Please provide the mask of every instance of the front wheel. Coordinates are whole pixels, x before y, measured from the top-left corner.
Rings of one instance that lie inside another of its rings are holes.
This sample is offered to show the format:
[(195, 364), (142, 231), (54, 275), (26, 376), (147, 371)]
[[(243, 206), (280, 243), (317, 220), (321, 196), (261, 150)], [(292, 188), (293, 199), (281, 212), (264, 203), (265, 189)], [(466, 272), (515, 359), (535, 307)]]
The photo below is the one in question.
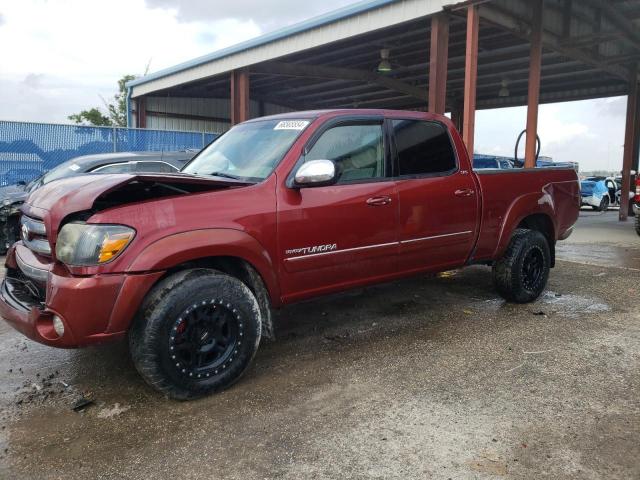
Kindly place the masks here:
[(608, 210), (610, 202), (608, 196), (603, 196), (601, 200), (600, 204), (598, 207), (594, 207), (594, 209), (601, 212), (605, 212)]
[(493, 268), (493, 278), (496, 288), (502, 297), (509, 301), (517, 303), (526, 303), (531, 302), (538, 298), (546, 286), (550, 269), (550, 248), (546, 238), (541, 232), (525, 229), (516, 229), (505, 253), (501, 259), (496, 262)]
[(211, 269), (191, 269), (176, 273), (162, 280), (147, 296), (135, 320), (129, 335), (131, 355), (137, 369), (148, 384), (172, 398), (182, 400), (194, 399), (226, 388), (239, 379), (249, 366), (257, 350), (261, 335), (261, 316), (258, 302), (249, 288), (236, 278)]
[(640, 211), (636, 213), (635, 218), (635, 229), (636, 233), (640, 236)]

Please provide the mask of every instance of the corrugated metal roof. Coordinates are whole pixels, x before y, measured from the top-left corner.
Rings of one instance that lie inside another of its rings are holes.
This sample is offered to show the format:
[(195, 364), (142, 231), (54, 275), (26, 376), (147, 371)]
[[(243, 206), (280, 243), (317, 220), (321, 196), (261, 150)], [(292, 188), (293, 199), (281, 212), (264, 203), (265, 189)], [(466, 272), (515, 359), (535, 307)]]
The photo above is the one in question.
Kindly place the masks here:
[(173, 66), (131, 81), (126, 83), (126, 87), (133, 87), (184, 70), (266, 44), (325, 25), (342, 20), (400, 0), (366, 0), (296, 24), (292, 26), (283, 28), (252, 39)]

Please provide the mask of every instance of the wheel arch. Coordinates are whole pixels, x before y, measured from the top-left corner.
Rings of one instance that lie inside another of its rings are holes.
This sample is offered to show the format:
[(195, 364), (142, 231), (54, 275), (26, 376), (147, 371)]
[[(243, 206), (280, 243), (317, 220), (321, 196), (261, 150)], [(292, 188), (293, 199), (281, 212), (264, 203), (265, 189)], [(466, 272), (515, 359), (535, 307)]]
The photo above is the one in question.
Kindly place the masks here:
[(207, 268), (214, 269), (238, 278), (250, 288), (258, 300), (263, 318), (263, 335), (267, 338), (273, 338), (272, 307), (279, 307), (280, 297), (275, 267), (266, 249), (253, 237), (242, 231), (230, 229), (208, 229), (172, 235), (159, 240), (145, 248), (128, 267), (127, 272), (166, 271), (159, 281), (169, 275), (188, 268)]
[(536, 193), (522, 196), (512, 203), (505, 216), (500, 233), (494, 259), (500, 258), (506, 250), (513, 234), (517, 228), (526, 228), (538, 231), (544, 235), (548, 242), (551, 254), (551, 266), (555, 266), (555, 246), (557, 235), (557, 229), (554, 221), (555, 215), (555, 211), (553, 197), (548, 193), (543, 190), (542, 195)]

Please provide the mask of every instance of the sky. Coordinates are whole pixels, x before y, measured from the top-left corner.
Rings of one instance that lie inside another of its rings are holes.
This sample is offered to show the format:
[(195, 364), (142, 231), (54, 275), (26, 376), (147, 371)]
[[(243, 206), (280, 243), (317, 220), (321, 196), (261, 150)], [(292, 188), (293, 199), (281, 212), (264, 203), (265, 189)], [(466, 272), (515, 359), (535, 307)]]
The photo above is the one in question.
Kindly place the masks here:
[[(125, 74), (143, 74), (147, 67), (152, 72), (356, 2), (352, 0), (330, 0), (303, 2), (296, 0), (235, 0), (225, 2), (206, 0), (112, 0), (108, 2), (93, 0), (0, 0), (0, 120), (66, 123), (68, 115), (90, 107), (103, 105), (101, 98), (113, 97), (117, 80)], [(614, 171), (621, 169), (624, 132), (625, 97), (540, 106), (539, 131), (542, 143), (542, 155), (552, 156), (556, 161), (579, 161), (582, 170), (606, 169)], [(477, 152), (511, 156), (518, 133), (525, 128), (526, 114), (525, 107), (477, 112), (475, 142)]]

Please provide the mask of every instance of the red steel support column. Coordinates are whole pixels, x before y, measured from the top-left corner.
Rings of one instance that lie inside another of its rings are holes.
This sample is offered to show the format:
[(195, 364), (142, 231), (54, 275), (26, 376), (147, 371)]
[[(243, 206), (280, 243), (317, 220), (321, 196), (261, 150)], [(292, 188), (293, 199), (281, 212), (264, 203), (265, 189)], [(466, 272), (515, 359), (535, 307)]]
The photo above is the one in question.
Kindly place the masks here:
[(461, 108), (456, 107), (451, 110), (451, 120), (454, 125), (459, 132), (462, 133), (463, 131), (463, 127), (461, 121)]
[(249, 119), (250, 113), (250, 93), (249, 73), (247, 69), (243, 69), (239, 70), (234, 70), (231, 74), (231, 93), (230, 97), (231, 103), (231, 124), (234, 125), (240, 123)]
[(536, 164), (536, 145), (538, 118), (541, 72), (542, 46), (542, 24), (543, 0), (534, 0), (531, 2), (533, 9), (531, 32), (530, 61), (529, 70), (527, 120), (526, 129), (525, 162), (525, 168), (533, 168)]
[(626, 221), (628, 217), (628, 211), (629, 205), (628, 193), (631, 187), (630, 182), (630, 172), (634, 163), (635, 146), (638, 141), (638, 136), (640, 132), (638, 105), (640, 92), (640, 85), (637, 79), (638, 71), (638, 67), (636, 64), (631, 72), (627, 102), (624, 148), (622, 174), (621, 203), (619, 211), (619, 221)]
[(477, 70), (478, 46), (479, 20), (478, 6), (472, 5), (467, 8), (467, 23), (466, 42), (465, 65), (464, 100), (463, 123), (463, 140), (470, 156), (473, 157), (474, 139), (474, 133), (476, 102)]
[(139, 97), (136, 102), (136, 128), (146, 128), (146, 97)]
[(429, 112), (444, 115), (446, 106), (446, 90), (448, 58), (449, 28), (449, 17), (445, 14), (437, 14), (432, 18), (431, 27), (430, 55), (429, 74), (429, 89), (428, 108)]

